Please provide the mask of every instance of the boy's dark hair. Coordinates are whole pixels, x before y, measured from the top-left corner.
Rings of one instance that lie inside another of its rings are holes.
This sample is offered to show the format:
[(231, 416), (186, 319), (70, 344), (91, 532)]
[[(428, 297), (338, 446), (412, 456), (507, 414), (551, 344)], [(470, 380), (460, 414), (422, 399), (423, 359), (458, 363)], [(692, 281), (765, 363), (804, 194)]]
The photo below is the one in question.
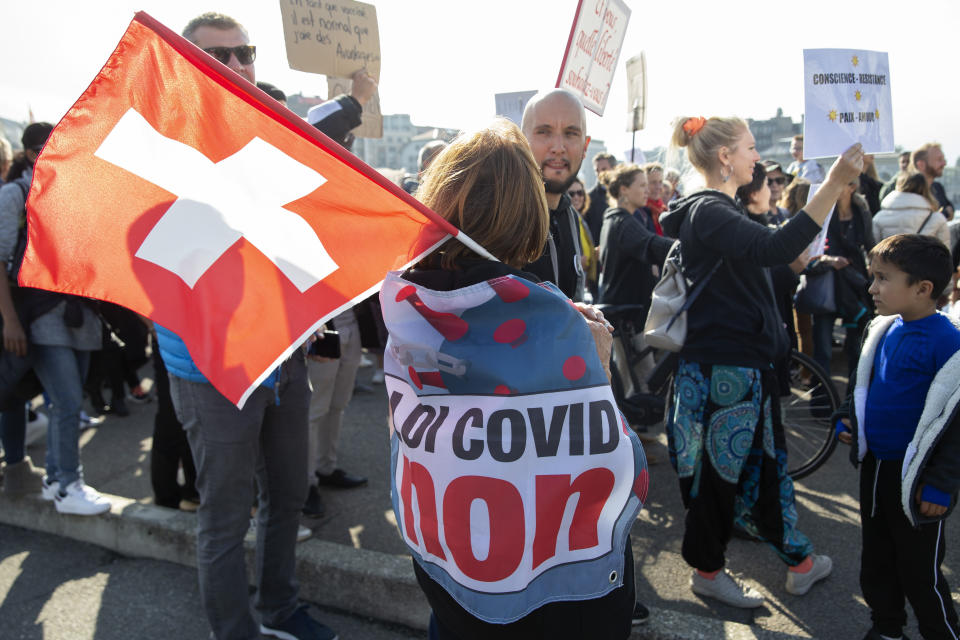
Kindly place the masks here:
[(949, 249), (938, 238), (919, 234), (899, 234), (888, 237), (876, 244), (870, 252), (870, 259), (877, 258), (895, 266), (908, 275), (908, 284), (915, 284), (926, 279), (932, 283), (931, 297), (936, 300), (950, 281), (953, 271), (953, 264)]

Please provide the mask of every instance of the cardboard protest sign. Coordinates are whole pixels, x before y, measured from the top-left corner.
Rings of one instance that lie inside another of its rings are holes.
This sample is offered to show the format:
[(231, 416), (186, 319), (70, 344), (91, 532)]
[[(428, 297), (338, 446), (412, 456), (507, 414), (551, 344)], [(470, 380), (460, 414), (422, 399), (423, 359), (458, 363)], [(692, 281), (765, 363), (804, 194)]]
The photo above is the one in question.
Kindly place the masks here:
[(495, 94), (495, 103), (496, 115), (504, 117), (520, 127), (524, 109), (527, 103), (538, 91), (526, 91), (503, 93)]
[(280, 4), (288, 64), (293, 69), (343, 78), (352, 76), (357, 70), (366, 69), (369, 74), (379, 81), (381, 57), (376, 9), (373, 5), (352, 0), (280, 0)]
[(585, 107), (599, 115), (603, 114), (631, 12), (622, 0), (596, 0), (590, 3), (580, 0), (568, 41), (556, 86), (567, 89), (579, 95)]
[(805, 96), (804, 151), (805, 158), (820, 158), (838, 155), (854, 143), (861, 142), (865, 153), (894, 153), (892, 107), (888, 53), (849, 49), (805, 49), (804, 54)]
[[(383, 119), (378, 92), (377, 90), (363, 106), (361, 116), (362, 124), (351, 131), (356, 138), (383, 138)], [(341, 94), (350, 94), (353, 80), (346, 78), (328, 77), (328, 99), (332, 99)]]
[(627, 112), (628, 116), (627, 131), (634, 132), (643, 129), (645, 124), (646, 98), (646, 71), (645, 56), (642, 51), (641, 54), (630, 58), (626, 63), (626, 71), (628, 83), (628, 93)]

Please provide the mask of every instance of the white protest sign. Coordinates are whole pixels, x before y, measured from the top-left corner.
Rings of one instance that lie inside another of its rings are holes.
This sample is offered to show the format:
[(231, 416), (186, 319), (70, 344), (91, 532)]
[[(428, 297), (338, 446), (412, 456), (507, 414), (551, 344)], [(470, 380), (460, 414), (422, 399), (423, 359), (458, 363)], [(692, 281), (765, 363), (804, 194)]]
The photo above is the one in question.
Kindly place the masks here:
[(580, 0), (568, 41), (556, 86), (570, 90), (580, 96), (585, 107), (599, 115), (603, 114), (631, 12), (622, 0)]
[(631, 57), (626, 63), (626, 71), (628, 83), (628, 96), (627, 111), (628, 117), (627, 132), (634, 132), (643, 129), (645, 124), (646, 98), (647, 91), (646, 82), (646, 69), (645, 56), (642, 51), (638, 56)]
[(496, 111), (495, 115), (505, 117), (518, 126), (520, 126), (523, 112), (527, 103), (538, 91), (524, 91), (495, 94), (495, 107)]
[(352, 0), (280, 0), (280, 5), (288, 63), (292, 69), (343, 78), (350, 77), (358, 70), (365, 69), (373, 77), (379, 81), (381, 61), (379, 34), (376, 9), (373, 5)]
[(851, 49), (804, 49), (805, 100), (804, 139), (804, 157), (808, 159), (836, 156), (858, 141), (863, 145), (864, 152), (874, 154), (895, 152), (888, 53)]

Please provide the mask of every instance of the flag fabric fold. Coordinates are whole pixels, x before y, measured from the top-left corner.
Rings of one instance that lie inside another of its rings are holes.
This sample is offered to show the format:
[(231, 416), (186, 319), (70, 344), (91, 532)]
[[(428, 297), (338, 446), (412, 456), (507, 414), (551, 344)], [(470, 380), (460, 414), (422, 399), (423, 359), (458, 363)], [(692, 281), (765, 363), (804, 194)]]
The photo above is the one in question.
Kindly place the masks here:
[(196, 366), (217, 389), (237, 405), (323, 322), (377, 290), (386, 272), (416, 262), (458, 230), (280, 104), (181, 37), (141, 12), (136, 15), (104, 67), (53, 131), (36, 164), (28, 205), (28, 245), (18, 280), (23, 285), (115, 302), (148, 317), (182, 337)]

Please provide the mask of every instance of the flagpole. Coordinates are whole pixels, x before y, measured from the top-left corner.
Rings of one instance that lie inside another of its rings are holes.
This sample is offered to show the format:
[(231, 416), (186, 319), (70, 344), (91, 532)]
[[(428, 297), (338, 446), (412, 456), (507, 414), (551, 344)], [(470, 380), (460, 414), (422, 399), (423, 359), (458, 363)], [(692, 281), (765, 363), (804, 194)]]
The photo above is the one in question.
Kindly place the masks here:
[(460, 230), (454, 237), (477, 254), (491, 261), (500, 262), (500, 260), (492, 255), (484, 248), (464, 233)]

